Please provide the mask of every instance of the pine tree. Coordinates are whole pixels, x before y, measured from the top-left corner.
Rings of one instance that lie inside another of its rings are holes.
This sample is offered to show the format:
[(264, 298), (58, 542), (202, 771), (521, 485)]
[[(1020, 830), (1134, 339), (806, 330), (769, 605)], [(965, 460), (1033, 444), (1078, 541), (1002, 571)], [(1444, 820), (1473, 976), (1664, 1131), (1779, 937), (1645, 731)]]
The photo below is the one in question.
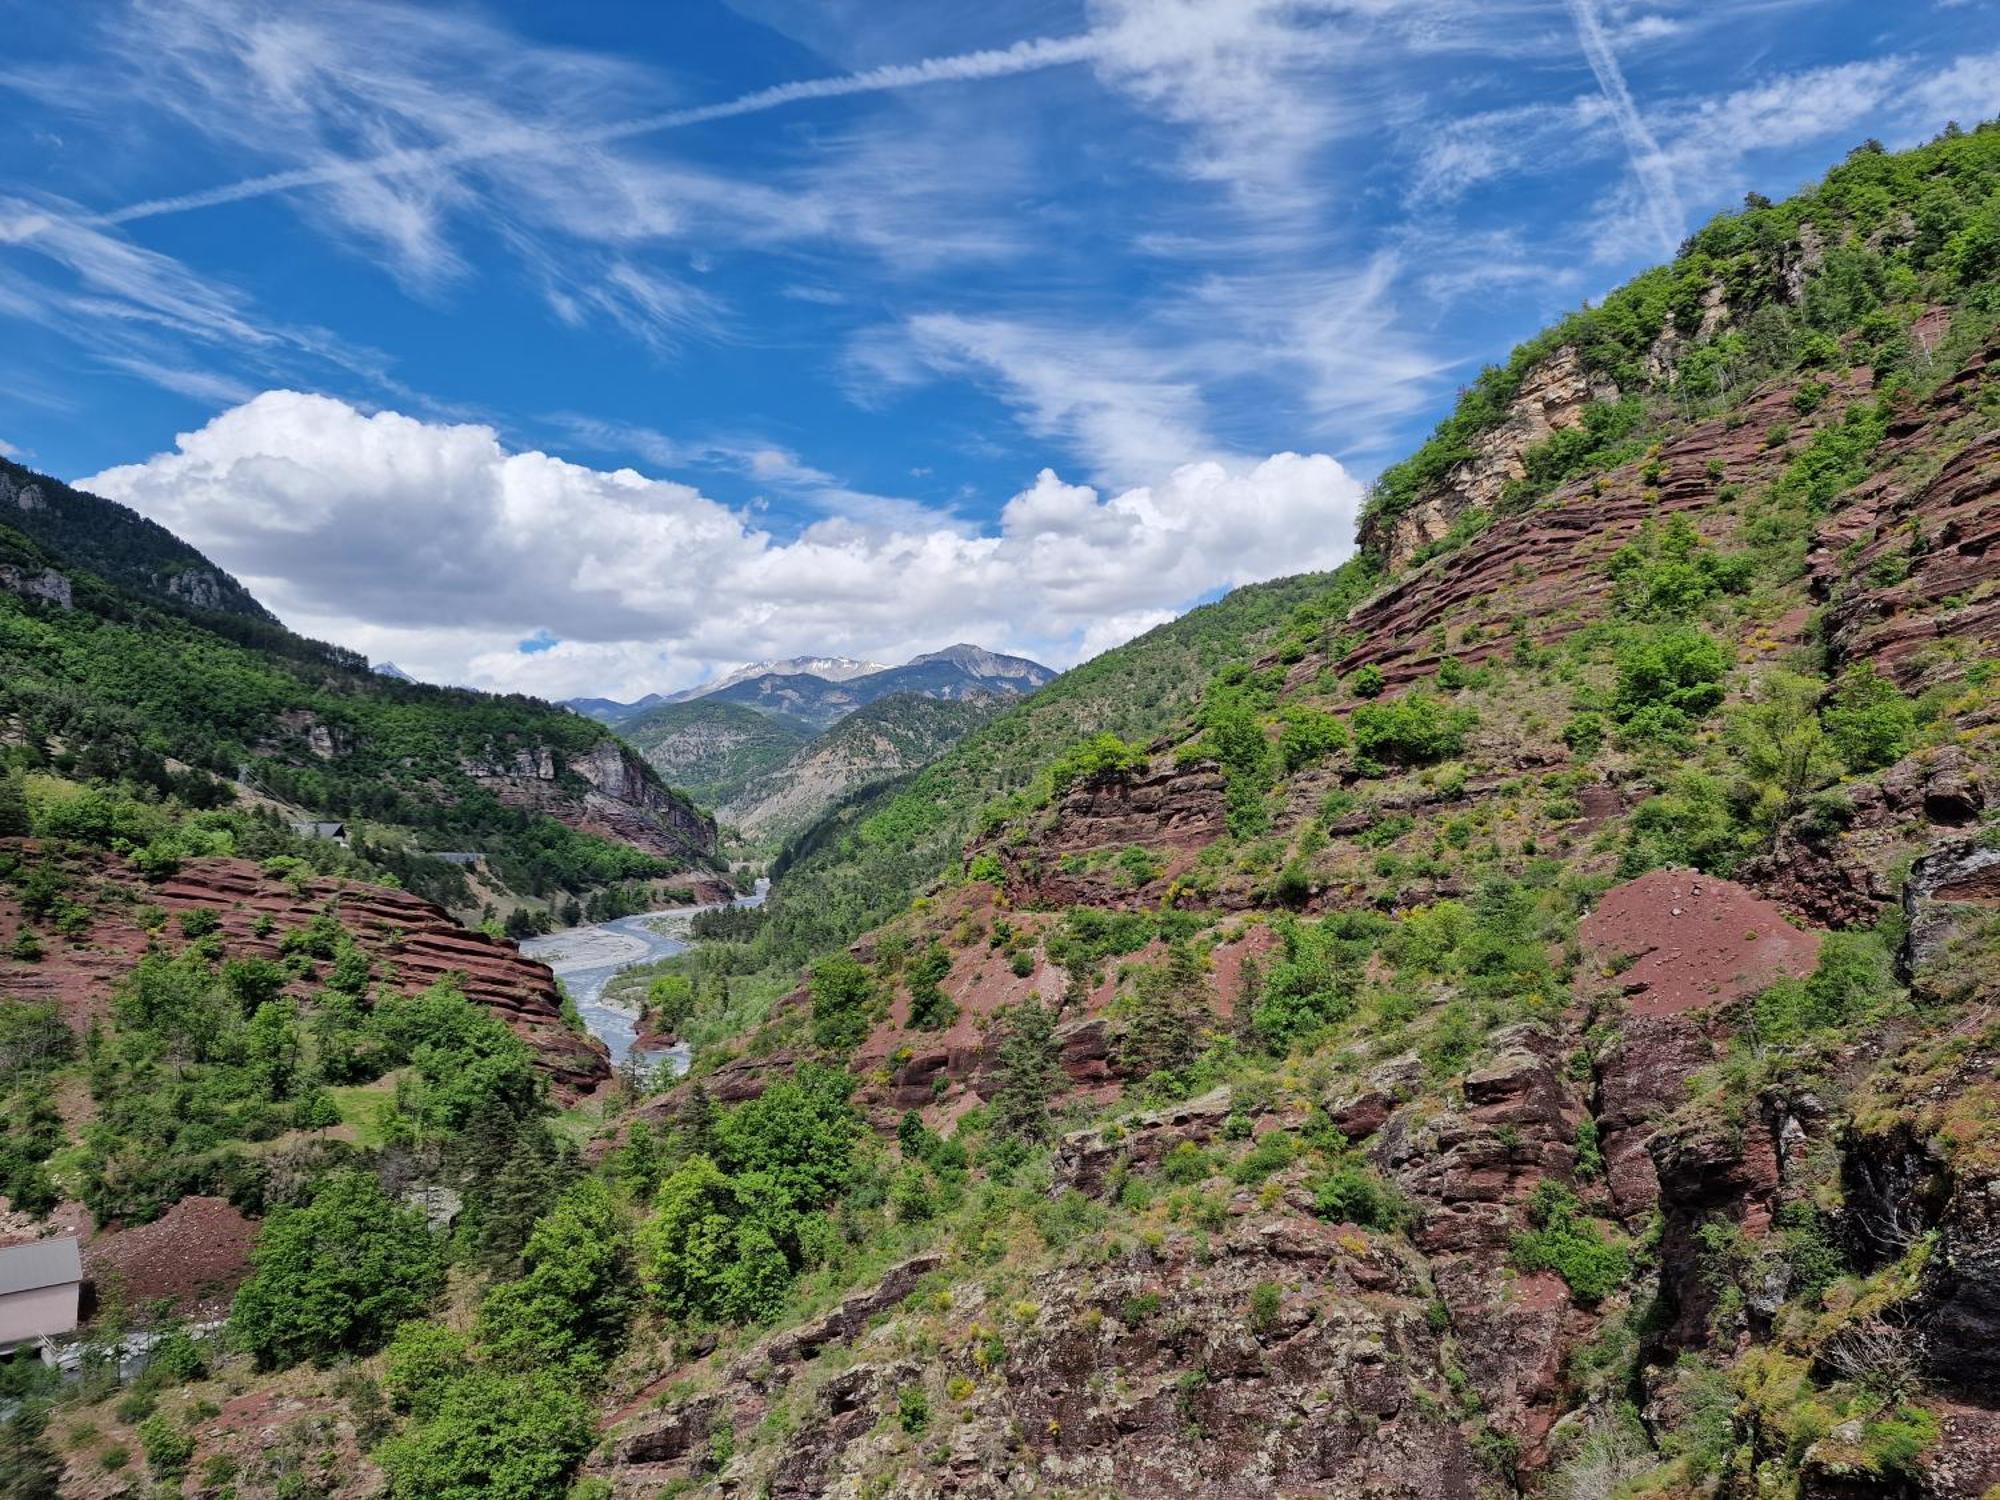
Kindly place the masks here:
[(1093, 986), (1091, 974), (1080, 962), (1074, 962), (1067, 968), (1065, 986), (1059, 1007), (1060, 1013), (1080, 1017), (1088, 1011)]
[(31, 831), (23, 776), (16, 770), (0, 776), (0, 837), (18, 837), (25, 836)]
[(1036, 997), (1013, 1009), (1006, 1018), (1006, 1034), (999, 1050), (999, 1083), (995, 1101), (996, 1127), (1002, 1134), (1029, 1142), (1044, 1142), (1054, 1133), (1050, 1105), (1063, 1080), (1054, 1016)]
[(692, 1087), (678, 1117), (678, 1124), (689, 1154), (713, 1156), (716, 1149), (716, 1132), (717, 1111), (713, 1100), (703, 1083), (697, 1081)]
[(1240, 966), (1236, 993), (1231, 1018), (1233, 1035), (1245, 1046), (1255, 1045), (1259, 1040), (1255, 1019), (1258, 1005), (1262, 997), (1263, 981), (1262, 967), (1255, 957), (1245, 956)]
[(1189, 1066), (1202, 1051), (1202, 1033), (1214, 1022), (1204, 958), (1183, 942), (1171, 947), (1165, 963), (1144, 973), (1138, 983), (1138, 1002), (1123, 1040), (1120, 1059), (1129, 1078), (1144, 1079), (1157, 1073), (1174, 1072)]

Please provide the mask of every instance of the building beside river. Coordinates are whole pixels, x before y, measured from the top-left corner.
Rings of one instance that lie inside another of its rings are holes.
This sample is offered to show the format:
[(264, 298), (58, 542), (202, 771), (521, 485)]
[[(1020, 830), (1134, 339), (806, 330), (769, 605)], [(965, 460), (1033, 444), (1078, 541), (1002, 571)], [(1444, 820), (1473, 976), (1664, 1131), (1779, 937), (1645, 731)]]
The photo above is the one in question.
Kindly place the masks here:
[(46, 1346), (48, 1340), (74, 1332), (79, 1322), (83, 1274), (77, 1238), (63, 1235), (0, 1249), (0, 1357), (28, 1347)]

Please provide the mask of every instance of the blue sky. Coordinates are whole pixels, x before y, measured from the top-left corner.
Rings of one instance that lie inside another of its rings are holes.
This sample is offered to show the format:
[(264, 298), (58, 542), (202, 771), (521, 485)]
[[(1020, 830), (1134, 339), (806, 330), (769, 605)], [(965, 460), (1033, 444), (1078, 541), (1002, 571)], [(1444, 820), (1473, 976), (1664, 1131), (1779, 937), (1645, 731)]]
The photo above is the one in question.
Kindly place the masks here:
[(1297, 0), (763, 0), (474, 5), (158, 0), (65, 7), (0, 0), (0, 326), (8, 345), (0, 443), (22, 460), (128, 500), (208, 549), (294, 623), (437, 678), (560, 694), (666, 689), (761, 655), (838, 651), (890, 660), (962, 637), (1068, 664), (1227, 586), (1344, 558), (1363, 484), (1422, 437), (1469, 374), (1554, 317), (1668, 254), (1681, 235), (1752, 188), (1781, 196), (1870, 135), (1900, 146), (2000, 110), (2000, 14), (1991, 0)]

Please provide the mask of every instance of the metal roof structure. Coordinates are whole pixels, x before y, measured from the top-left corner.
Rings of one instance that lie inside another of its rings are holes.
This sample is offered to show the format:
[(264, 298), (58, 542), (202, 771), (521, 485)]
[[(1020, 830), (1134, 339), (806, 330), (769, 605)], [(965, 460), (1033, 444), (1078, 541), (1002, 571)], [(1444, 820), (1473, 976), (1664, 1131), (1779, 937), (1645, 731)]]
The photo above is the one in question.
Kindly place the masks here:
[(0, 1296), (80, 1282), (83, 1278), (78, 1240), (73, 1236), (45, 1239), (0, 1249)]

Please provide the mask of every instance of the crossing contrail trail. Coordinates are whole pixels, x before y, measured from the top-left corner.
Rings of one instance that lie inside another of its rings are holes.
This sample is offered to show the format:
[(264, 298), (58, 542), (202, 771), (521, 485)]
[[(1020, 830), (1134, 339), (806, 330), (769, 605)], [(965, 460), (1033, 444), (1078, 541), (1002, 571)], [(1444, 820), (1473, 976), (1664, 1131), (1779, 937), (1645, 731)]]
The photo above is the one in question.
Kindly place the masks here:
[(1685, 212), (1660, 146), (1641, 116), (1602, 25), (1594, 0), (1567, 0), (1581, 48), (1613, 113), (1646, 199), (1649, 214), (1665, 252), (1670, 254), (1678, 247), (1685, 225)]
[(932, 84), (1001, 78), (1089, 61), (1102, 47), (1100, 37), (1087, 33), (1069, 37), (1029, 39), (1007, 47), (883, 66), (848, 74), (776, 85), (713, 104), (683, 108), (579, 130), (520, 130), (456, 145), (396, 151), (366, 158), (341, 160), (268, 174), (196, 192), (147, 200), (82, 220), (89, 225), (106, 226), (230, 204), (303, 188), (383, 177), (510, 156), (549, 154), (768, 111), (798, 102), (900, 90)]

